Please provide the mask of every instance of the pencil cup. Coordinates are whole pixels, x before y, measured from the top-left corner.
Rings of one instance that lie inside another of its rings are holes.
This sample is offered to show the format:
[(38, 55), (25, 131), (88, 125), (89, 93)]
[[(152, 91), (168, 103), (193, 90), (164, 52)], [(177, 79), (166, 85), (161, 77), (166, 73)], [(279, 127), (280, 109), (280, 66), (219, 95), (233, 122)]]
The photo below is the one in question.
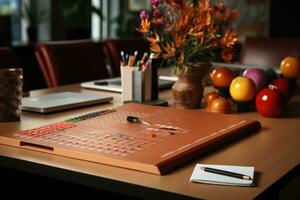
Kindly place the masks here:
[(121, 74), (122, 94), (122, 98), (123, 102), (142, 102), (146, 101), (151, 100), (152, 87), (151, 80), (152, 82), (152, 77), (151, 68), (149, 67), (142, 71), (136, 70), (136, 67), (128, 66), (124, 66), (122, 67), (121, 68)]
[(23, 77), (23, 73), (22, 69), (18, 68), (14, 68), (10, 69), (0, 69), (0, 122), (8, 122), (19, 121), (20, 119), (21, 107), (22, 93)]

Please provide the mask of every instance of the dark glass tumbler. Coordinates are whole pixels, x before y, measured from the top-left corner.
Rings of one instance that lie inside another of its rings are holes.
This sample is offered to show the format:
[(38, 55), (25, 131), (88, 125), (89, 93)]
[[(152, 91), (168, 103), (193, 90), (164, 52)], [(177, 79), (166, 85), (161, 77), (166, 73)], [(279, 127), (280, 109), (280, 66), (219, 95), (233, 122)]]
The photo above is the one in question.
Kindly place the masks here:
[(9, 122), (18, 121), (20, 120), (21, 108), (22, 93), (23, 77), (23, 73), (22, 69), (18, 68), (10, 68), (6, 69), (0, 69), (0, 122)]

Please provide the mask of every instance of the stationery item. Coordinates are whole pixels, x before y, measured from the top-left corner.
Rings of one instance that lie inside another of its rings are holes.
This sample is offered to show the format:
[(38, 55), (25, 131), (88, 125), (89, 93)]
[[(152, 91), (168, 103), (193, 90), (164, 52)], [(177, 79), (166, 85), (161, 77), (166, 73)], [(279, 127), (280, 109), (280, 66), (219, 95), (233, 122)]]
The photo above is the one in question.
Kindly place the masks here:
[(221, 170), (213, 168), (207, 167), (201, 167), (202, 170), (208, 172), (222, 175), (227, 176), (238, 178), (242, 179), (251, 180), (251, 177), (247, 175), (243, 174), (236, 173), (228, 171)]
[(254, 172), (254, 167), (244, 166), (221, 165), (220, 165), (198, 164), (197, 164), (194, 170), (190, 179), (191, 182), (195, 182), (213, 184), (227, 185), (238, 186), (252, 186), (253, 184)]
[(85, 106), (98, 104), (101, 103), (106, 103), (114, 99), (113, 98), (113, 97), (105, 95), (95, 94), (84, 93), (72, 92), (62, 92), (58, 93), (55, 93), (33, 97), (26, 97), (22, 99), (22, 110), (30, 111), (34, 112), (43, 113), (48, 113), (58, 111)]
[(136, 49), (134, 52), (134, 61), (138, 60), (137, 59), (138, 51)]
[(144, 121), (145, 120), (138, 118), (140, 117), (132, 116), (127, 116), (127, 121), (131, 123), (135, 123), (142, 124), (146, 126), (151, 126), (155, 127), (151, 130), (155, 130), (162, 129), (170, 131), (178, 131), (179, 129), (178, 127), (166, 125), (159, 125), (159, 126), (148, 123), (150, 122)]
[[(152, 73), (151, 60), (147, 61), (147, 65), (141, 62), (141, 64), (139, 61), (136, 63), (135, 62), (138, 52), (136, 51), (135, 51), (133, 56), (130, 56), (128, 63), (128, 66), (121, 66), (121, 78), (122, 92), (122, 96), (123, 102), (127, 102), (131, 101), (140, 102), (148, 101), (152, 99)], [(137, 65), (135, 67), (134, 64), (135, 64)]]
[(134, 66), (135, 62), (135, 57), (131, 55), (129, 57), (128, 66), (132, 66), (130, 67)]
[(142, 120), (139, 118), (135, 116), (127, 116), (127, 121), (133, 123), (139, 123), (147, 126), (151, 126), (151, 124), (143, 120)]
[(125, 59), (125, 55), (123, 51), (122, 50), (120, 54), (121, 56), (121, 65), (125, 65), (126, 60)]
[(141, 58), (141, 63), (145, 63), (146, 57), (147, 59), (148, 53), (146, 51), (143, 55), (142, 60)]
[[(207, 152), (207, 150), (212, 150), (216, 147), (220, 148), (220, 144), (224, 144), (227, 140), (231, 140), (254, 131), (260, 128), (260, 123), (254, 120), (244, 119), (240, 116), (232, 115), (217, 114), (198, 110), (191, 110), (177, 109), (170, 107), (151, 106), (142, 104), (129, 103), (112, 109), (97, 110), (78, 116), (73, 116), (69, 119), (40, 127), (36, 127), (29, 124), (33, 129), (14, 132), (0, 133), (0, 143), (27, 149), (104, 164), (160, 175), (165, 174), (176, 167), (181, 165), (189, 159), (197, 156), (202, 152)], [(234, 172), (253, 176), (247, 173), (248, 170), (231, 170)], [(215, 166), (204, 166), (229, 171), (233, 167), (227, 168), (219, 168)], [(199, 168), (200, 172), (209, 174), (209, 176), (221, 176), (221, 175), (205, 172)], [(234, 181), (252, 181), (223, 176), (222, 177), (234, 179)], [(127, 120), (129, 115), (131, 121), (138, 121), (132, 123)], [(137, 122), (144, 121), (144, 125)]]

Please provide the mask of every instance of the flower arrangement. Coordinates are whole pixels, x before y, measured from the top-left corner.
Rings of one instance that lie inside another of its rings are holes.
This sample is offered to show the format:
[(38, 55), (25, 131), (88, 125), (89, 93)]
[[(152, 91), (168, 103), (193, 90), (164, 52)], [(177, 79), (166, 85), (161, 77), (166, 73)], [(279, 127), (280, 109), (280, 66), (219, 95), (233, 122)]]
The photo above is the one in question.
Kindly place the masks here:
[(237, 11), (226, 8), (222, 2), (218, 1), (213, 5), (209, 0), (152, 0), (152, 7), (151, 14), (144, 10), (140, 14), (140, 24), (136, 31), (142, 32), (151, 45), (150, 49), (155, 58), (161, 58), (166, 61), (177, 70), (180, 69), (187, 69), (190, 63), (207, 62), (222, 58), (226, 62), (230, 62), (234, 54), (234, 45), (237, 40), (237, 33), (233, 31), (231, 24), (238, 18)]

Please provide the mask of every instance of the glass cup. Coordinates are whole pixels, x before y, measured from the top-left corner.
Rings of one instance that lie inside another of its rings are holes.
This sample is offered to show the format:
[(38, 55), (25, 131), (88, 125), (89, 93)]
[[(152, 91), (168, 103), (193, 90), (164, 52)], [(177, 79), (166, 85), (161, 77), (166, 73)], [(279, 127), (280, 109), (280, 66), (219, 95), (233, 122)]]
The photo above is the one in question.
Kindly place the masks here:
[(10, 68), (6, 69), (0, 69), (0, 122), (9, 122), (18, 121), (20, 120), (21, 108), (22, 93), (23, 77), (23, 73), (22, 69), (18, 68)]

